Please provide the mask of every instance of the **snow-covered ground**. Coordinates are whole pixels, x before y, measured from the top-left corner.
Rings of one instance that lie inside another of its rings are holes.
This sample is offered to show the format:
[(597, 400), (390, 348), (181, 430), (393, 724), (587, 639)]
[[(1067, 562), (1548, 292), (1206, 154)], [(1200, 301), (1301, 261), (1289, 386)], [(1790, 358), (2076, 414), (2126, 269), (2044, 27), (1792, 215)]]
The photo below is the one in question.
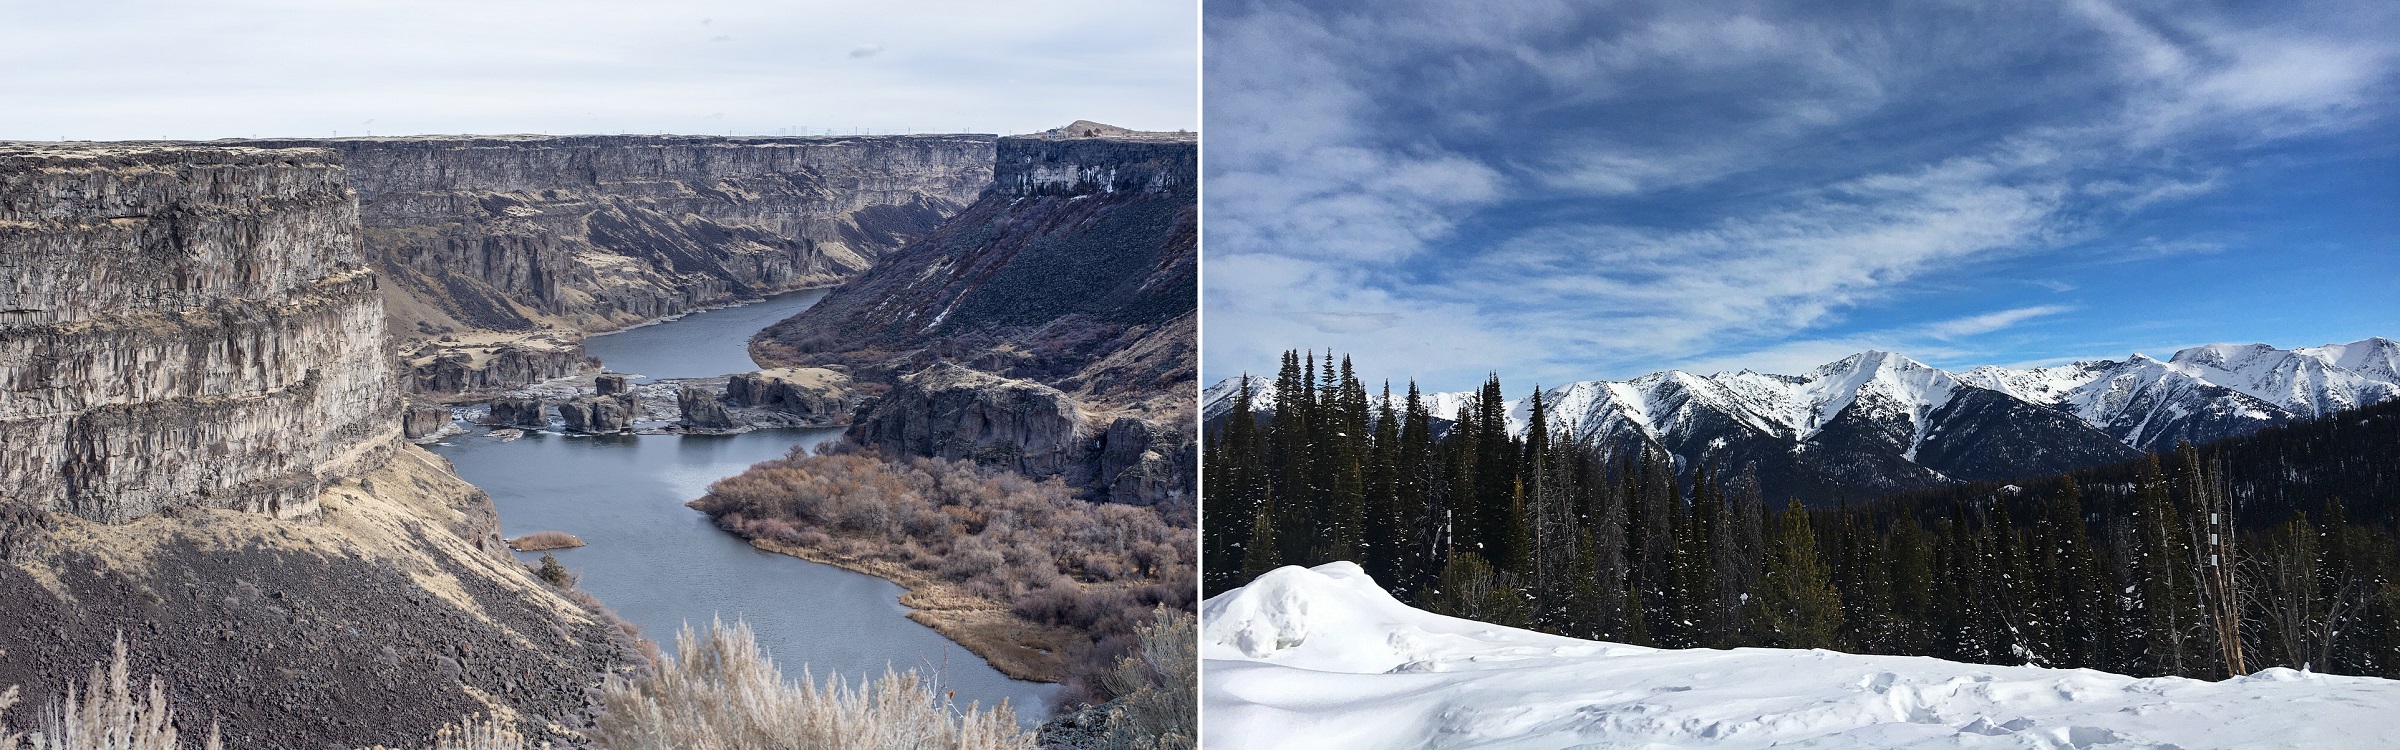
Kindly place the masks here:
[(2281, 668), (2219, 683), (2175, 678), (2140, 679), (2092, 671), (1973, 665), (1919, 657), (1861, 656), (1814, 649), (1662, 650), (1558, 637), (1436, 615), (1407, 607), (1380, 590), (1355, 563), (1340, 562), (1309, 569), (1285, 567), (1204, 603), (1204, 743), (1206, 748), (1866, 748), (2400, 748), (2400, 681), (2310, 674)]

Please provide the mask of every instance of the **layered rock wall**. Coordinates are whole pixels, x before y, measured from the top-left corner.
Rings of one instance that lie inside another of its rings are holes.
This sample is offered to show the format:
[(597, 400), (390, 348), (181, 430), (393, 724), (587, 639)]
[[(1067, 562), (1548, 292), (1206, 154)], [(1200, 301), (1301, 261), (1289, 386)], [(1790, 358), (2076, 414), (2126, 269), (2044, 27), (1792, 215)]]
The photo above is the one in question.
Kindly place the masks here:
[[(993, 188), (953, 219), (798, 315), (763, 331), (752, 343), (753, 358), (772, 365), (844, 365), (866, 383), (902, 381), (858, 418), (850, 439), (891, 451), (1011, 463), (1027, 474), (1063, 477), (1109, 500), (1150, 505), (1194, 498), (1196, 470), (1197, 144), (1191, 133), (1141, 133), (1080, 121), (1057, 131), (999, 139)], [(1057, 394), (1064, 407), (1045, 399), (1002, 394)], [(960, 375), (971, 370), (989, 382)]]
[(0, 144), (0, 447), (0, 500), (102, 521), (122, 522), (174, 506), (233, 508), (290, 516), (312, 513), (325, 482), (380, 467), (399, 443), (401, 424), (377, 278), (364, 265), (356, 235), (357, 209), (338, 155), (324, 150), (153, 146), (64, 146)]
[(460, 330), (529, 331), (549, 325), (589, 334), (762, 294), (846, 280), (966, 206), (991, 182), (994, 138), (980, 135), (926, 136), (739, 138), (675, 136), (489, 136), (370, 138), (263, 142), (289, 146), (322, 146), (343, 152), (357, 187), (367, 255), (387, 276), (395, 332), (405, 337)]

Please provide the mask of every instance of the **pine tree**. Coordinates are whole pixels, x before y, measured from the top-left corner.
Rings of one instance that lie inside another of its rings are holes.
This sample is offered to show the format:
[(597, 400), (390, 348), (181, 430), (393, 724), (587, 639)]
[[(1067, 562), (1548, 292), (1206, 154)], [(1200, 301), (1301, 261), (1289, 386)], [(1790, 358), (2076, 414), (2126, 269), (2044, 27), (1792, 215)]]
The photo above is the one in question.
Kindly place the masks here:
[(1398, 420), (1393, 410), (1390, 383), (1386, 381), (1376, 410), (1367, 470), (1363, 564), (1372, 578), (1388, 587), (1402, 581), (1403, 549), (1402, 528), (1399, 524), (1400, 446)]
[(1366, 517), (1365, 454), (1368, 446), (1364, 389), (1355, 377), (1348, 359), (1344, 357), (1337, 376), (1332, 369), (1332, 353), (1326, 353), (1328, 381), (1321, 391), (1325, 398), (1318, 414), (1329, 428), (1323, 436), (1326, 447), (1324, 461), (1330, 474), (1325, 509), (1318, 531), (1325, 545), (1310, 557), (1316, 563), (1340, 560), (1357, 561), (1365, 544), (1364, 526)]
[[(1274, 476), (1272, 512), (1268, 518), (1273, 530), (1264, 536), (1276, 540), (1276, 552), (1268, 558), (1278, 562), (1306, 560), (1309, 543), (1315, 536), (1315, 523), (1311, 509), (1315, 501), (1318, 466), (1311, 459), (1317, 452), (1312, 420), (1315, 404), (1313, 377), (1313, 354), (1307, 357), (1296, 351), (1287, 351), (1277, 378), (1275, 407), (1269, 423), (1268, 456)], [(1256, 547), (1246, 547), (1255, 555)], [(1245, 564), (1245, 571), (1256, 567)]]
[(1437, 569), (1431, 562), (1440, 537), (1432, 523), (1440, 518), (1438, 503), (1441, 464), (1436, 457), (1431, 430), (1431, 416), (1415, 382), (1410, 381), (1400, 434), (1396, 472), (1398, 476), (1395, 525), (1403, 535), (1400, 579), (1386, 584), (1387, 588), (1400, 593), (1430, 586)]
[(1520, 450), (1508, 431), (1507, 406), (1497, 373), (1488, 377), (1477, 399), (1474, 483), (1477, 508), (1475, 550), (1488, 561), (1497, 563), (1496, 568), (1513, 571), (1521, 569), (1522, 551), (1511, 547), (1514, 536), (1513, 527), (1521, 522), (1519, 475), (1516, 467)]
[(1260, 507), (1251, 525), (1251, 533), (1245, 545), (1248, 552), (1244, 557), (1241, 579), (1246, 582), (1282, 566), (1279, 547), (1275, 538), (1277, 527), (1273, 520), (1277, 517), (1273, 500)]
[(2196, 580), (2183, 516), (2172, 500), (2168, 484), (2155, 454), (2145, 456), (2137, 484), (2138, 504), (2133, 519), (2142, 547), (2135, 567), (2141, 582), (2139, 603), (2146, 653), (2145, 666), (2151, 673), (2175, 676), (2199, 675), (2198, 664), (2206, 658), (2194, 650), (2198, 643), (2192, 631), (2200, 619), (2197, 605)]
[(1795, 499), (1779, 518), (1774, 539), (1771, 543), (1759, 597), (1764, 636), (1774, 645), (1790, 648), (1835, 648), (1838, 644), (1837, 635), (1842, 625), (1841, 602), (1831, 586), (1830, 575), (1819, 554), (1809, 513)]

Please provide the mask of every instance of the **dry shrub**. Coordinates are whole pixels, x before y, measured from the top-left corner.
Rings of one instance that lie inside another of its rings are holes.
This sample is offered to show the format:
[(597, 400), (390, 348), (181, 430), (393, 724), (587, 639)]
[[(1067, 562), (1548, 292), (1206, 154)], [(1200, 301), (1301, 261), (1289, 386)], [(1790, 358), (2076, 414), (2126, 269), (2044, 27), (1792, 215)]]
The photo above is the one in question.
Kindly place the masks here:
[(1137, 631), (1138, 646), (1120, 659), (1102, 681), (1119, 697), (1106, 715), (1107, 729), (1100, 747), (1142, 750), (1186, 750), (1195, 747), (1198, 730), (1198, 675), (1196, 619), (1191, 613), (1159, 608), (1150, 623)]
[(561, 531), (545, 530), (521, 536), (508, 541), (508, 545), (514, 550), (528, 552), (573, 548), (585, 546), (585, 542), (576, 536)]
[[(107, 666), (95, 665), (90, 672), (87, 684), (81, 691), (70, 681), (67, 694), (55, 707), (39, 736), (32, 738), (10, 730), (0, 722), (0, 750), (180, 750), (182, 746), (173, 722), (174, 712), (166, 698), (162, 682), (153, 675), (145, 692), (137, 694), (131, 688), (126, 646), (120, 634), (114, 645), (114, 658)], [(17, 702), (18, 688), (12, 687), (0, 695), (0, 714)], [(214, 724), (201, 746), (207, 750), (220, 750), (221, 742)]]
[(1005, 603), (1021, 618), (1086, 632), (1091, 642), (1069, 653), (1068, 694), (1060, 709), (1115, 696), (1099, 679), (1135, 642), (1134, 633), (1159, 606), (1187, 611), (1196, 603), (1194, 529), (1152, 508), (1086, 501), (1059, 480), (1040, 481), (966, 462), (923, 457), (890, 462), (870, 453), (811, 454), (800, 448), (785, 458), (762, 463), (739, 475), (718, 481), (694, 506), (737, 535), (904, 564), (940, 577), (967, 592)]
[(705, 750), (743, 748), (782, 748), (1032, 750), (1033, 735), (1019, 730), (1006, 703), (987, 711), (971, 705), (954, 713), (915, 672), (895, 673), (852, 687), (833, 675), (821, 684), (805, 672), (798, 684), (786, 682), (774, 662), (759, 649), (747, 624), (715, 622), (703, 637), (687, 626), (678, 634), (678, 657), (666, 659), (649, 673), (631, 680), (613, 676), (603, 689), (605, 710), (594, 735), (597, 744), (615, 750)]

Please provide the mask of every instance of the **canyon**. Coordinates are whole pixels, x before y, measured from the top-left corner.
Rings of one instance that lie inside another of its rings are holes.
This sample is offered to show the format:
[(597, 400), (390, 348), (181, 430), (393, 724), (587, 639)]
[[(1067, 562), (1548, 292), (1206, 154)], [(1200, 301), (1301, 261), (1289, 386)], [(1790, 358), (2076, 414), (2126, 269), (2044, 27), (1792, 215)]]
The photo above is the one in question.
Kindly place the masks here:
[(1052, 131), (998, 139), (992, 188), (941, 227), (892, 254), (806, 311), (760, 333), (751, 346), (756, 360), (774, 366), (842, 367), (876, 390), (858, 409), (850, 440), (896, 453), (977, 459), (1088, 488), (1096, 498), (1141, 505), (1196, 503), (1197, 425), (1193, 401), (1197, 345), (1197, 138), (1194, 134), (1140, 132), (1082, 121)]
[(584, 336), (799, 288), (837, 284), (854, 277), (968, 205), (991, 183), (994, 137), (987, 135), (825, 137), (575, 136), (515, 135), (354, 138), (240, 141), (254, 148), (319, 148), (338, 152), (357, 195), (360, 254), (379, 277), (389, 329), (400, 344), (410, 392), (435, 396), (524, 385), (592, 369), (578, 342)]
[[(512, 713), (540, 737), (573, 745), (591, 718), (596, 685), (646, 663), (634, 629), (572, 584), (545, 583), (503, 545), (493, 498), (458, 477), (442, 448), (489, 401), (495, 443), (543, 437), (555, 413), (570, 431), (699, 434), (806, 425), (849, 425), (848, 441), (896, 455), (946, 456), (1043, 479), (1188, 529), (1195, 497), (1196, 137), (1078, 125), (1032, 136), (759, 138), (482, 136), (0, 146), (0, 607), (24, 615), (1, 622), (0, 682), (50, 696), (125, 635), (138, 669), (166, 676), (189, 722), (220, 721), (233, 744), (410, 745), (466, 713)], [(665, 373), (665, 382), (601, 373), (585, 338), (767, 297), (813, 305), (821, 294), (829, 310), (759, 331), (739, 372)], [(821, 326), (842, 336), (792, 341)]]
[(566, 742), (589, 718), (602, 679), (644, 662), (628, 631), (587, 598), (540, 582), (503, 547), (490, 497), (458, 478), (445, 461), (403, 441), (402, 397), (384, 327), (383, 288), (361, 249), (357, 203), (339, 153), (323, 149), (139, 144), (0, 145), (0, 480), (0, 644), (0, 682), (48, 696), (126, 640), (140, 670), (168, 677), (190, 735), (216, 721), (232, 746), (410, 745), (466, 713), (509, 712), (527, 718), (534, 734)]

